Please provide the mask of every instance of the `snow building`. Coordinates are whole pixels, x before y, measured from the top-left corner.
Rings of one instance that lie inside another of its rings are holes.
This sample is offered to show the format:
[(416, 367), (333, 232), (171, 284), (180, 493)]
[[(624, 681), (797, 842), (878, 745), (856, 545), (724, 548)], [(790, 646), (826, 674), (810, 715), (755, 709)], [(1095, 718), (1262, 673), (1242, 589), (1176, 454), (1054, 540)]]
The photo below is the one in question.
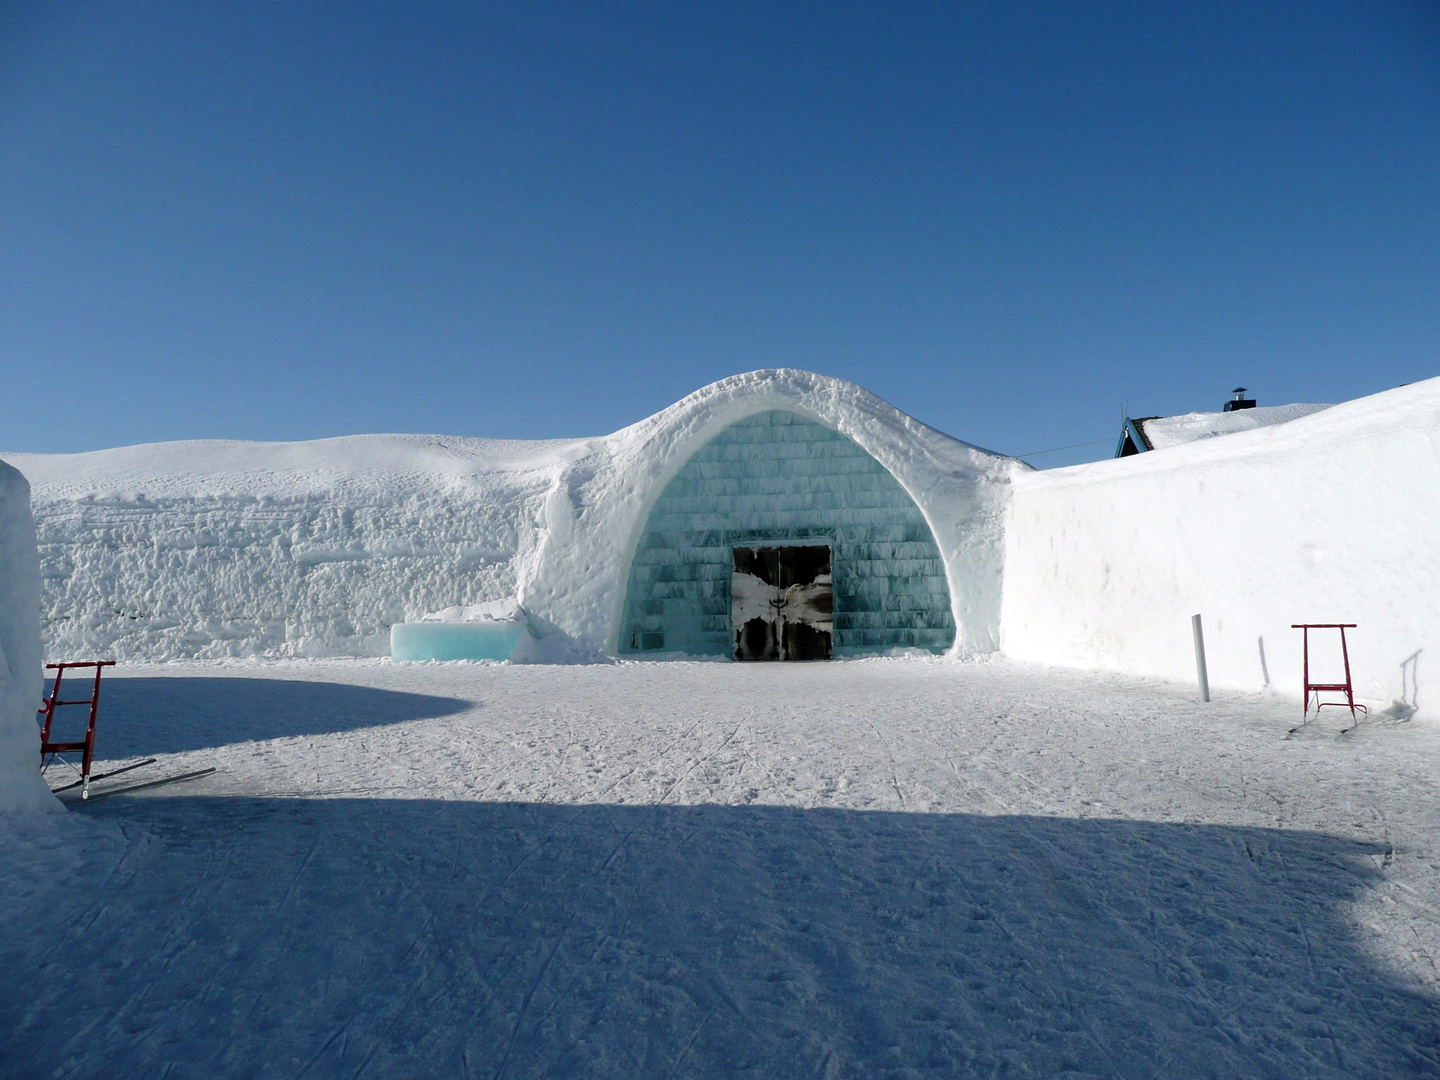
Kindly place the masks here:
[[(203, 441), (136, 446), (81, 454), (11, 456), (33, 483), (45, 590), (42, 606), (47, 650), (53, 658), (95, 655), (138, 660), (256, 656), (377, 656), (440, 657), (560, 659), (589, 656), (735, 655), (737, 624), (743, 654), (754, 658), (862, 655), (900, 648), (980, 654), (998, 645), (1004, 517), (1011, 475), (1028, 467), (945, 436), (851, 383), (803, 371), (770, 369), (726, 378), (625, 429), (604, 437), (536, 442), (416, 435), (368, 435), (294, 443)], [(471, 626), (435, 628), (429, 617)]]
[[(1021, 660), (1191, 682), (1195, 677), (1191, 616), (1202, 614), (1210, 686), (1254, 692), (1270, 687), (1299, 697), (1303, 670), (1301, 623), (1355, 623), (1348, 645), (1357, 696), (1396, 719), (1415, 712), (1417, 665), (1440, 648), (1440, 442), (1440, 377), (1330, 406), (1296, 405), (1190, 414), (1144, 424), (1155, 452), (1014, 476), (1007, 520), (1001, 646), (1005, 655)], [(1331, 654), (1311, 659), (1332, 676), (1342, 670), (1337, 641)]]
[(521, 595), (524, 606), (574, 636), (614, 655), (642, 657), (670, 653), (751, 659), (814, 659), (906, 649), (973, 652), (995, 649), (998, 629), (1005, 482), (1019, 463), (950, 438), (912, 419), (856, 385), (806, 372), (776, 369), (736, 376), (706, 387), (646, 421), (614, 434), (558, 481), (547, 515), (547, 545)]

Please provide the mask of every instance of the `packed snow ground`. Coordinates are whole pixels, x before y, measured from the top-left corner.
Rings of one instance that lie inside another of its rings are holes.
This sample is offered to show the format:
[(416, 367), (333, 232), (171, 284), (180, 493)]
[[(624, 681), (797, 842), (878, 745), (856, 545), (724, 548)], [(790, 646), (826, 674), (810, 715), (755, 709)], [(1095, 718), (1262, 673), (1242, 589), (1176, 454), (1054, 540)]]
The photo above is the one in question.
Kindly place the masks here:
[(149, 776), (219, 767), (195, 783), (93, 801), (64, 814), (0, 818), (0, 1075), (68, 1077), (482, 1077), (595, 1076), (1434, 1077), (1440, 1052), (1440, 729), (1428, 721), (1372, 722), (1345, 736), (1338, 711), (1287, 740), (1297, 703), (1235, 694), (1203, 706), (1186, 687), (1020, 664), (889, 659), (810, 665), (643, 663), (568, 668), (368, 661), (249, 662), (121, 667), (105, 689), (99, 748), (108, 763), (158, 755)]

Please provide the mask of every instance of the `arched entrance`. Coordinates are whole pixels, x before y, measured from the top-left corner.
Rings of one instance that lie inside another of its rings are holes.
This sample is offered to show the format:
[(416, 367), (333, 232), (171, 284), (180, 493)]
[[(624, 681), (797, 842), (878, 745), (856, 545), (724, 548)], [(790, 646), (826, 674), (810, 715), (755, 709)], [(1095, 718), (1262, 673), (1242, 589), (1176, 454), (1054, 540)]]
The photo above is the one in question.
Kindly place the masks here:
[[(819, 658), (816, 654), (861, 655), (905, 646), (941, 653), (954, 642), (955, 630), (943, 561), (923, 513), (892, 475), (862, 447), (834, 430), (787, 410), (772, 410), (736, 422), (703, 446), (672, 479), (651, 509), (629, 571), (619, 642), (623, 654), (666, 652), (728, 656), (758, 652), (762, 658)], [(775, 647), (763, 646), (760, 628), (745, 629), (764, 603), (776, 611), (768, 623)], [(736, 575), (753, 576), (758, 584), (742, 582), (737, 603)], [(829, 634), (829, 650), (816, 643), (820, 632)], [(828, 552), (828, 574), (821, 567), (820, 547)], [(831, 621), (824, 623), (827, 586)]]

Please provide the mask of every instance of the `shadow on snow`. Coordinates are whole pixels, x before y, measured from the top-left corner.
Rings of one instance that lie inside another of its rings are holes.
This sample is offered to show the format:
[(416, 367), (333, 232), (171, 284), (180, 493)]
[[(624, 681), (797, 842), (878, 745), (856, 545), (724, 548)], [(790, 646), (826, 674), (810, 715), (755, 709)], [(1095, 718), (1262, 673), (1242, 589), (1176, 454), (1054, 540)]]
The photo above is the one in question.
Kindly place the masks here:
[[(97, 757), (109, 760), (196, 750), (245, 741), (332, 733), (451, 715), (471, 707), (471, 703), (454, 698), (393, 691), (343, 683), (245, 677), (155, 677), (109, 678), (102, 685), (96, 744)], [(74, 707), (60, 711), (57, 719), (83, 734), (86, 709)], [(67, 680), (66, 699), (73, 697)], [(87, 689), (75, 696), (88, 697)]]
[(0, 936), (0, 1074), (73, 1077), (812, 1076), (1392, 1077), (1435, 1074), (1436, 1005), (1368, 955), (1344, 909), (1377, 877), (1376, 852), (1337, 837), (1260, 829), (1115, 821), (743, 807), (509, 804), (421, 801), (142, 797), (101, 803), (41, 827), (57, 836), (51, 875), (10, 906)]

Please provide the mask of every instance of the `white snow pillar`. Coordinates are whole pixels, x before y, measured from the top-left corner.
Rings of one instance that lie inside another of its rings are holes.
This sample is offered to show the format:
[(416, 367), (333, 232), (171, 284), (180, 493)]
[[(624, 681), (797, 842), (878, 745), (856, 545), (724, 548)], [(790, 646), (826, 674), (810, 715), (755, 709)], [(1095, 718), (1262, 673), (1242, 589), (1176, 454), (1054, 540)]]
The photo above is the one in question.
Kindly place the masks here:
[(0, 811), (29, 810), (59, 810), (63, 808), (39, 775), (40, 734), (35, 714), (42, 698), (44, 685), (40, 628), (40, 569), (36, 534), (30, 506), (29, 484), (19, 471), (0, 460)]
[(1192, 619), (1192, 628), (1197, 676), (1202, 701), (1207, 703), (1211, 700), (1203, 634), (1202, 619), (1201, 614), (1193, 614)]

